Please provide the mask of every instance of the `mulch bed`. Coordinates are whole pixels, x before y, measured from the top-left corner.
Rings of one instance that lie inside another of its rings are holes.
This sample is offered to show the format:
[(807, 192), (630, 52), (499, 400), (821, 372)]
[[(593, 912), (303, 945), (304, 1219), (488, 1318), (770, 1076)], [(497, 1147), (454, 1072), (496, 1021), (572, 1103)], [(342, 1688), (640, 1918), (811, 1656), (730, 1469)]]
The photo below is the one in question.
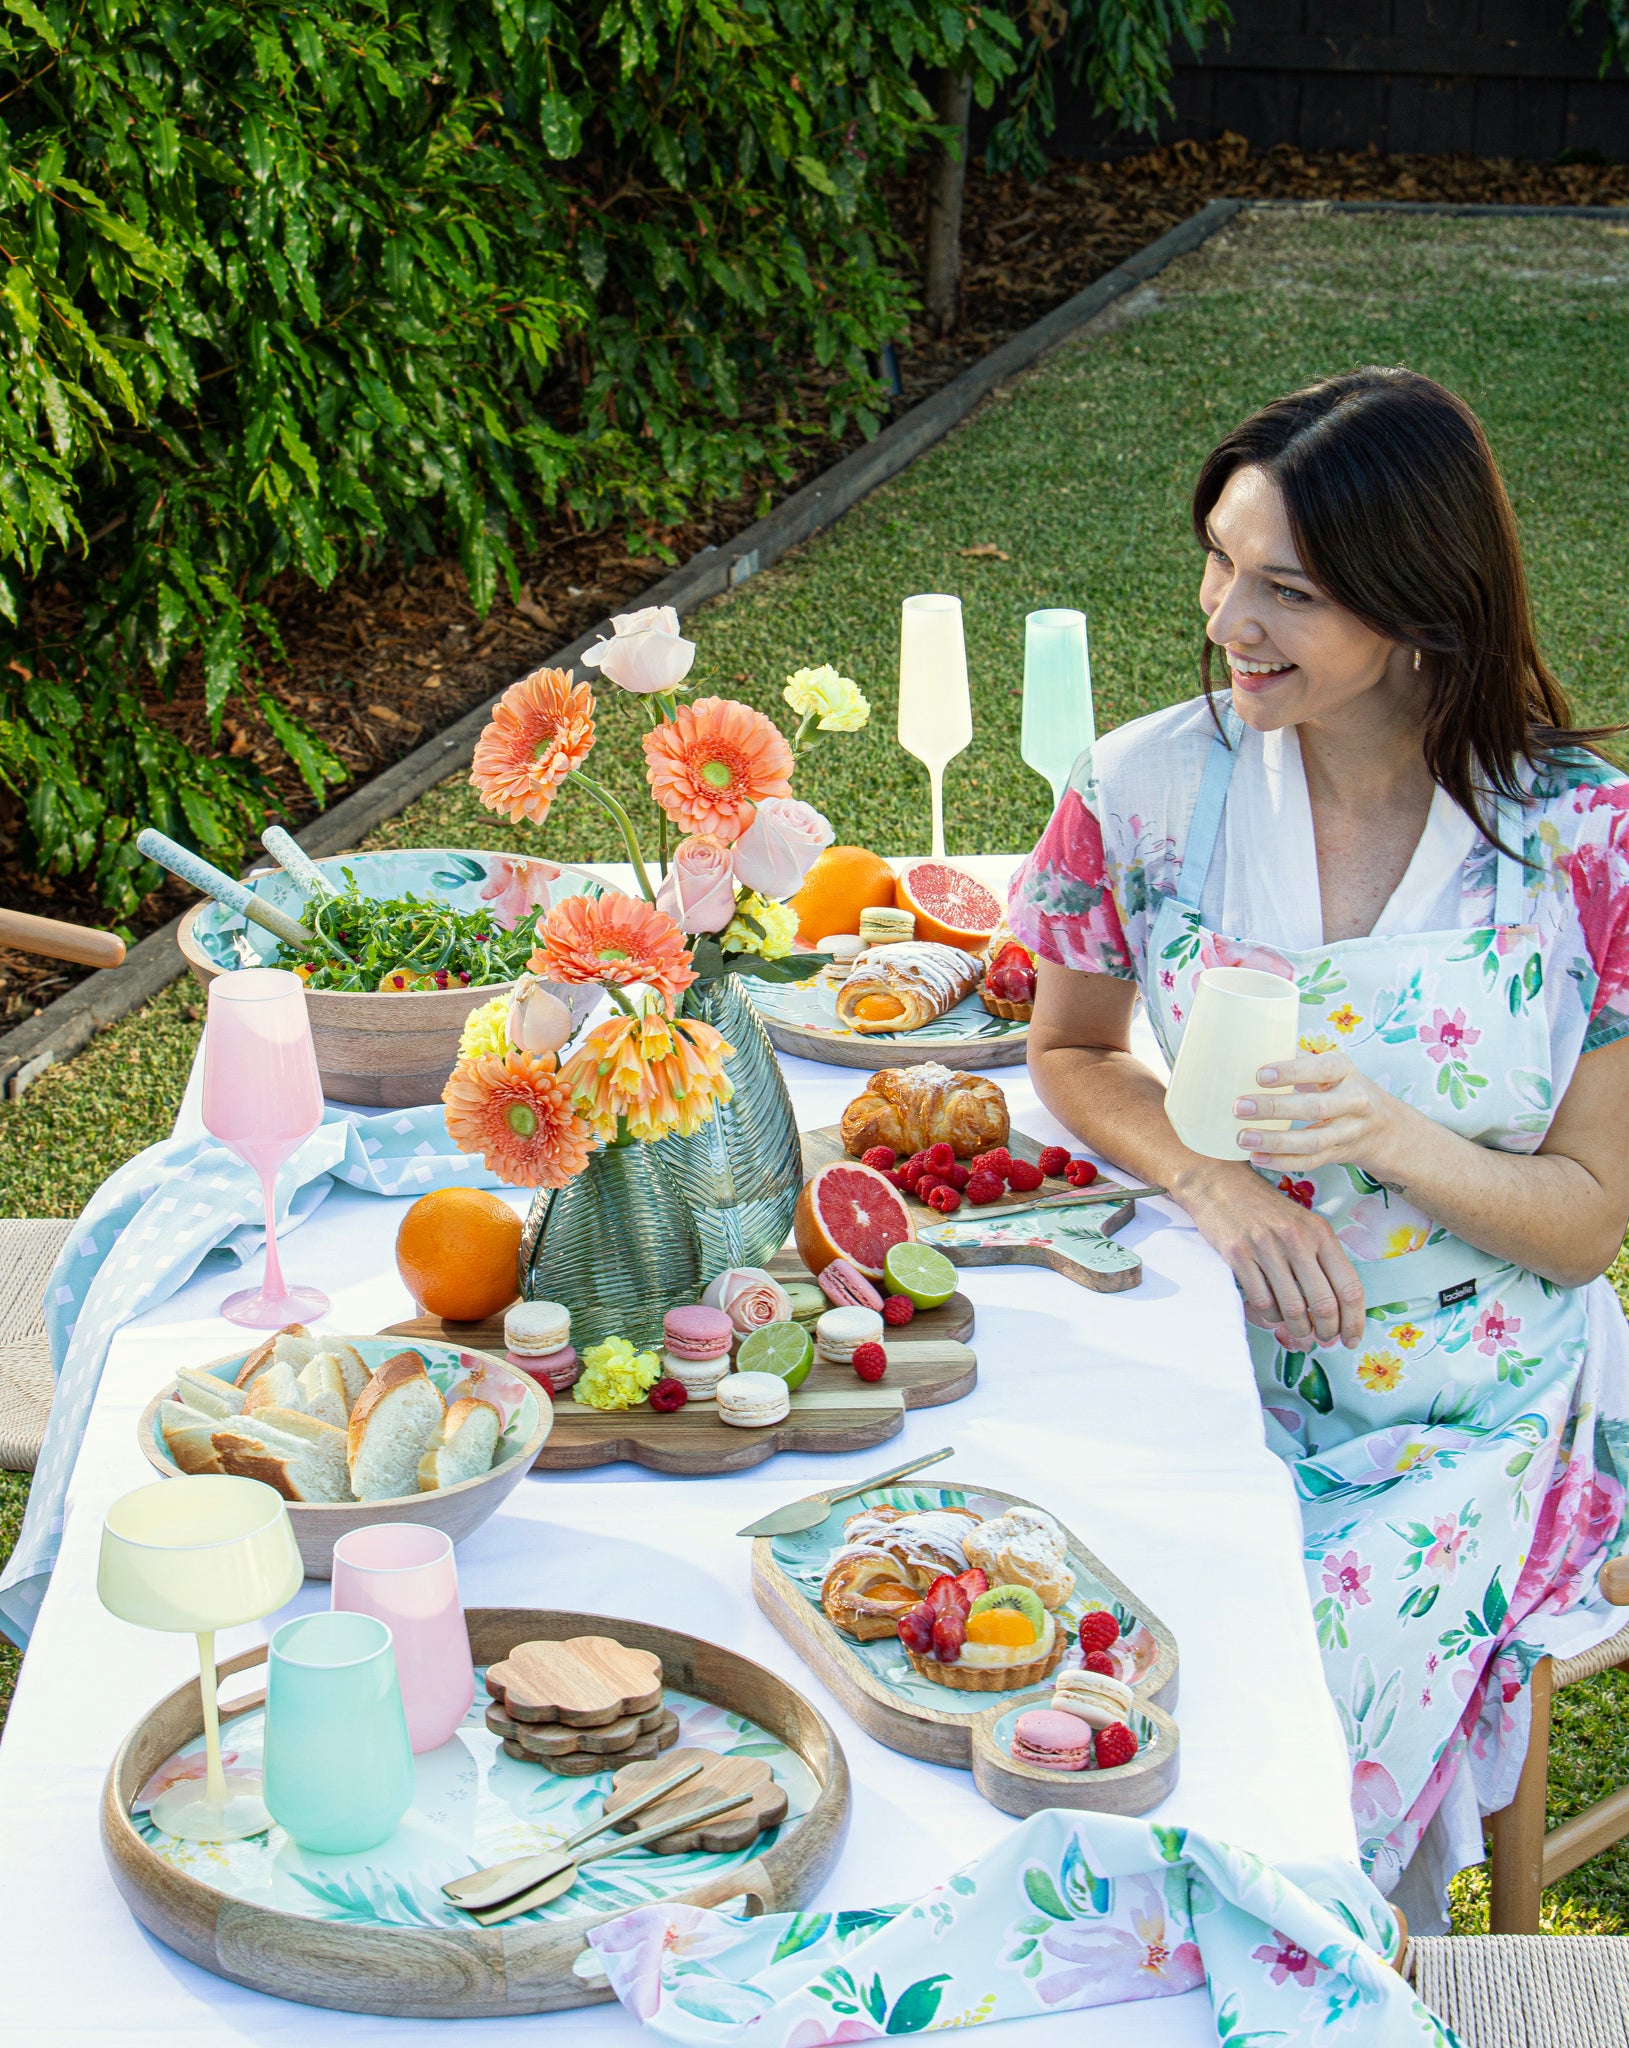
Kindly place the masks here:
[[(964, 224), (963, 324), (943, 341), (917, 331), (897, 350), (907, 407), (1215, 197), (1422, 200), (1534, 204), (1629, 204), (1629, 165), (1531, 164), (1473, 158), (1301, 152), (1285, 146), (1260, 155), (1236, 136), (1210, 145), (1183, 143), (1111, 162), (1058, 162), (1039, 184), (969, 171)], [(360, 784), (648, 586), (663, 570), (647, 536), (614, 528), (588, 534), (561, 517), (523, 564), (526, 583), (516, 603), (505, 590), (484, 620), (476, 614), (455, 561), (439, 559), (347, 578), (325, 592), (294, 584), (273, 605), (290, 659), (266, 667), (267, 687), (326, 741)], [(0, 901), (90, 925), (105, 920), (92, 890), (77, 881), (32, 875), (19, 865), (20, 822), (15, 801), (0, 790)], [(822, 440), (791, 480), (755, 479), (752, 491), (661, 537), (678, 561), (728, 536), (837, 459), (842, 450)], [(235, 700), (223, 724), (222, 747), (264, 769), (292, 821), (314, 808), (253, 707)], [(0, 949), (0, 1031), (19, 1023), (81, 978), (83, 970)], [(157, 715), (201, 749), (209, 746), (199, 679), (187, 677)], [(138, 938), (183, 909), (193, 893), (173, 884), (145, 899), (126, 934)], [(913, 249), (921, 243), (921, 188), (902, 186), (894, 198), (895, 221)]]

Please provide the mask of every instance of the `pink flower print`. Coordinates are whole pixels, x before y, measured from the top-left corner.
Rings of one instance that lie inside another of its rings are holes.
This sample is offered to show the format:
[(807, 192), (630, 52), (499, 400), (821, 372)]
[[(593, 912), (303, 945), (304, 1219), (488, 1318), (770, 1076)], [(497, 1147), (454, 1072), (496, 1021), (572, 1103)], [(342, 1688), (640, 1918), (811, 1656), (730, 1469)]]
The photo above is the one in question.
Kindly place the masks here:
[(1170, 991), (1174, 989), (1175, 979), (1174, 973), (1168, 969), (1161, 969), (1159, 976), (1159, 984), (1163, 990)]
[(1422, 1710), (1428, 1709), (1432, 1701), (1432, 1695), (1429, 1688), (1423, 1688), (1419, 1697), (1419, 1705)]
[(536, 859), (503, 857), (494, 861), (481, 894), (481, 900), (493, 904), (492, 920), (506, 931), (511, 930), (536, 906), (548, 907), (551, 899), (550, 884), (559, 878), (561, 871), (555, 864)]
[[(178, 1783), (203, 1780), (207, 1773), (207, 1756), (201, 1751), (195, 1755), (186, 1757), (172, 1757), (159, 1767), (139, 1791), (133, 1803), (135, 1807), (148, 1807), (164, 1792)], [(222, 1749), (223, 1768), (228, 1769), (238, 1760), (238, 1752)]]
[(868, 2022), (851, 2018), (842, 2020), (830, 2031), (826, 2031), (818, 2017), (810, 2016), (798, 2022), (786, 2039), (784, 2048), (836, 2048), (836, 2044), (846, 2044), (880, 2038), (879, 2030)]
[[(594, 1945), (611, 1984), (624, 2005), (643, 2021), (658, 2013), (663, 1999), (663, 1965), (669, 1957), (701, 1959), (725, 1951), (740, 1938), (734, 1923), (697, 1906), (676, 1902), (639, 1907), (595, 1932)], [(877, 2030), (858, 2035), (820, 2036), (820, 2040), (870, 2038)]]
[(1295, 981), (1294, 967), (1284, 955), (1266, 946), (1240, 943), (1223, 935), (1206, 933), (1201, 942), (1200, 962), (1201, 968), (1220, 967), (1242, 967), (1270, 973), (1290, 981)]
[[(1199, 1987), (1206, 1979), (1198, 1948), (1190, 1939), (1173, 1943), (1163, 1907), (1151, 1878), (1121, 1878), (1117, 1884), (1122, 1894), (1134, 1884), (1144, 1894), (1144, 1906), (1131, 1908), (1132, 1930), (1095, 1919), (1052, 1929), (1042, 1937), (1041, 1949), (1049, 1964), (1035, 1988), (1042, 2004), (1048, 2008), (1085, 2007), (1175, 1994)], [(1055, 1960), (1068, 1966), (1054, 1971), (1049, 1965)]]
[(1509, 1315), (1501, 1302), (1495, 1301), (1478, 1319), (1474, 1332), (1474, 1340), (1480, 1352), (1491, 1357), (1522, 1328), (1521, 1318)]
[(1106, 858), (1100, 822), (1073, 787), (1067, 789), (1043, 835), (1041, 849), (1047, 866), (1061, 866), (1073, 880), (1092, 889), (1106, 886)]
[(1351, 1802), (1354, 1816), (1360, 1824), (1377, 1819), (1384, 1819), (1396, 1814), (1402, 1803), (1398, 1787), (1388, 1770), (1378, 1762), (1367, 1760), (1357, 1763), (1353, 1768)]
[(1440, 1573), (1449, 1580), (1455, 1575), (1471, 1534), (1468, 1528), (1460, 1527), (1453, 1517), (1443, 1517), (1434, 1521), (1432, 1525), (1436, 1541), (1426, 1550), (1423, 1562), (1427, 1569)]
[(1277, 1181), (1277, 1191), (1309, 1211), (1313, 1208), (1315, 1189), (1314, 1183), (1309, 1180), (1297, 1180), (1286, 1174)]
[(1573, 903), (1598, 980), (1591, 1008), (1592, 1017), (1605, 1007), (1619, 1007), (1618, 999), (1629, 986), (1629, 920), (1624, 914), (1629, 882), (1629, 857), (1616, 837), (1616, 819), (1613, 839), (1606, 845), (1581, 845), (1574, 850), (1568, 865)]
[(1312, 1988), (1323, 1965), (1292, 1941), (1274, 1929), (1271, 1943), (1265, 1944), (1252, 1951), (1252, 1959), (1268, 1965), (1272, 1983), (1276, 1986), (1292, 1980), (1303, 1988)]
[(1372, 1568), (1361, 1563), (1356, 1550), (1349, 1550), (1337, 1556), (1333, 1553), (1323, 1558), (1323, 1585), (1325, 1593), (1338, 1599), (1344, 1608), (1370, 1605), (1370, 1596), (1366, 1589)]
[(1171, 1010), (1172, 1020), (1177, 1023), (1183, 1022), (1184, 1011), (1178, 1006), (1173, 1004)]
[(1439, 1667), (1439, 1659), (1436, 1653), (1432, 1651), (1427, 1658), (1425, 1668), (1427, 1675), (1433, 1675)]
[(1480, 1040), (1481, 1032), (1468, 1024), (1464, 1011), (1457, 1008), (1451, 1017), (1439, 1007), (1434, 1012), (1431, 1024), (1419, 1026), (1418, 1037), (1431, 1059), (1440, 1064), (1456, 1057)]

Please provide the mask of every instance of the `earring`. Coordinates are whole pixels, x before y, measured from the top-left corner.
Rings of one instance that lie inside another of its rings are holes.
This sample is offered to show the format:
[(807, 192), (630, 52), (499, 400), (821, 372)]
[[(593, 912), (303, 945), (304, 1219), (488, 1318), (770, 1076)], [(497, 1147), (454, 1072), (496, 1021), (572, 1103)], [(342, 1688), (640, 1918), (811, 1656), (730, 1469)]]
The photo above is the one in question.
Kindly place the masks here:
[(1417, 673), (1421, 670), (1421, 650), (1415, 649), (1413, 657), (1413, 669)]

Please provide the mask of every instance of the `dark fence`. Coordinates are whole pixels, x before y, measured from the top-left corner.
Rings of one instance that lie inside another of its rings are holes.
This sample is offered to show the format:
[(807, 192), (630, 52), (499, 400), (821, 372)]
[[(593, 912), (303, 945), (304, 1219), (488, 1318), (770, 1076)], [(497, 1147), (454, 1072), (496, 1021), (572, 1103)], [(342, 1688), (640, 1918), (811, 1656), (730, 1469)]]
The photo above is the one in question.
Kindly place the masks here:
[[(1590, 7), (1581, 36), (1568, 29), (1566, 0), (1234, 0), (1234, 24), (1228, 38), (1214, 37), (1199, 57), (1179, 51), (1172, 90), (1176, 114), (1162, 123), (1158, 140), (1211, 140), (1231, 130), (1261, 150), (1283, 142), (1303, 148), (1473, 154), (1549, 162), (1565, 150), (1597, 152), (1613, 161), (1629, 160), (1629, 79), (1618, 64), (1601, 78), (1605, 9)], [(1091, 118), (1088, 102), (1060, 80), (1060, 123), (1051, 148), (1059, 155), (1123, 154), (1128, 143)]]

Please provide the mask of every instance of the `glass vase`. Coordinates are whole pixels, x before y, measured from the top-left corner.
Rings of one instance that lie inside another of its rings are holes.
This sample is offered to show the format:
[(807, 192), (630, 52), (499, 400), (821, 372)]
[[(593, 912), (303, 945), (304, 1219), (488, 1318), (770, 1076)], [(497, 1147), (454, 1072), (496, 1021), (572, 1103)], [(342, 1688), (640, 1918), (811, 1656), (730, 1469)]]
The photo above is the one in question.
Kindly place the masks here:
[(561, 1301), (572, 1314), (572, 1342), (579, 1353), (611, 1336), (625, 1337), (639, 1349), (663, 1349), (663, 1318), (669, 1309), (697, 1301), (703, 1284), (701, 1249), (689, 1208), (654, 1144), (629, 1141), (597, 1149), (583, 1172), (559, 1191), (539, 1191), (526, 1221), (519, 1253), (519, 1281), (523, 1298)]
[(666, 1137), (657, 1147), (693, 1214), (701, 1246), (703, 1283), (729, 1267), (763, 1265), (784, 1245), (804, 1180), (797, 1121), (775, 1050), (739, 976), (731, 975), (696, 982), (684, 994), (683, 1015), (698, 1017), (718, 1030), (734, 1050), (725, 1068), (734, 1086), (733, 1098), (693, 1135)]

